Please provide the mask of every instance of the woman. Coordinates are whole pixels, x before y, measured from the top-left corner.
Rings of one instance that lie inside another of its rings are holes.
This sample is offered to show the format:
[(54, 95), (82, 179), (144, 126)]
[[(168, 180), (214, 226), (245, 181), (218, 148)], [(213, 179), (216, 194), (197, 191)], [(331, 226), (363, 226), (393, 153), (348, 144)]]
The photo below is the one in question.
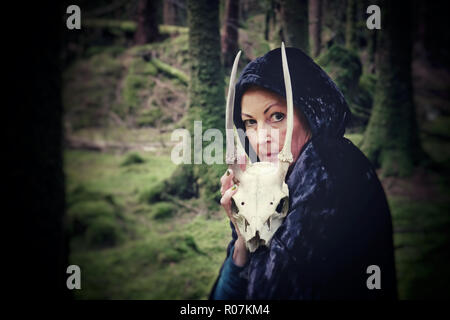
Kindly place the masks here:
[[(397, 295), (390, 212), (383, 189), (370, 162), (350, 141), (343, 137), (350, 113), (343, 95), (324, 71), (299, 49), (287, 47), (286, 52), (289, 63), (295, 112), (293, 135), (291, 147), (293, 160), (285, 179), (289, 189), (289, 211), (282, 225), (278, 228), (268, 246), (260, 246), (255, 252), (249, 252), (231, 213), (231, 198), (240, 186), (232, 184), (233, 172), (227, 171), (221, 179), (222, 205), (230, 218), (232, 238), (227, 250), (227, 257), (210, 295), (210, 299), (396, 299)], [(286, 103), (280, 48), (250, 62), (245, 68), (235, 86), (234, 121), (236, 128), (245, 130), (249, 145), (261, 161), (276, 161), (276, 156), (271, 152), (273, 143), (281, 150), (286, 134)], [(274, 128), (279, 135), (273, 134)]]

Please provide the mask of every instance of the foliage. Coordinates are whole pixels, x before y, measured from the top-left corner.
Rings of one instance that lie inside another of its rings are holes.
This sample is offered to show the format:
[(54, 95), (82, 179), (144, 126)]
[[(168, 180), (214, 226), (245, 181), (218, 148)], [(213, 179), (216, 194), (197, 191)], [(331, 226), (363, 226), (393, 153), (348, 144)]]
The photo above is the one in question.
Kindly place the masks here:
[(89, 127), (107, 125), (107, 107), (114, 104), (116, 97), (115, 87), (122, 76), (124, 70), (120, 62), (108, 53), (103, 52), (87, 59), (77, 62), (65, 71), (63, 75), (64, 82), (63, 89), (63, 104), (66, 115), (66, 119), (70, 119), (70, 125), (73, 130)]
[(162, 182), (158, 183), (152, 187), (142, 192), (139, 197), (139, 201), (141, 202), (145, 202), (149, 203), (149, 204), (158, 202), (163, 200), (163, 194), (166, 190), (166, 186), (165, 182)]
[(121, 166), (128, 166), (134, 164), (141, 164), (145, 162), (145, 160), (141, 157), (139, 153), (135, 152), (131, 152), (133, 153), (128, 154), (125, 159), (122, 163)]
[(152, 207), (153, 217), (155, 219), (165, 219), (170, 218), (174, 215), (175, 211), (175, 207), (172, 203), (164, 202), (157, 202), (159, 203), (155, 203)]
[(113, 246), (118, 244), (122, 241), (123, 237), (122, 231), (115, 221), (106, 217), (98, 217), (90, 224), (88, 229), (86, 232), (86, 240), (89, 246), (95, 248), (100, 247), (104, 247)]
[(82, 186), (78, 186), (71, 195), (67, 215), (67, 229), (72, 237), (79, 238), (84, 242), (84, 246), (93, 247), (106, 247), (115, 245), (121, 242), (124, 238), (123, 229), (119, 227), (119, 223), (123, 218), (120, 207), (115, 203), (114, 196), (97, 192), (92, 192), (87, 190)]
[(391, 198), (390, 203), (394, 225), (394, 243), (396, 250), (396, 265), (398, 281), (399, 296), (403, 299), (428, 299), (432, 297), (448, 298), (449, 277), (445, 276), (450, 264), (450, 237), (450, 220), (448, 216), (442, 213), (450, 211), (449, 203), (432, 203), (420, 201), (411, 202), (411, 199)]
[(344, 95), (352, 113), (352, 121), (351, 125), (353, 128), (364, 127), (369, 121), (376, 79), (374, 75), (368, 74), (362, 74), (362, 68), (360, 60), (358, 56), (354, 51), (346, 49), (342, 46), (334, 44), (328, 50), (324, 52), (317, 58), (317, 62), (328, 74), (335, 82)]

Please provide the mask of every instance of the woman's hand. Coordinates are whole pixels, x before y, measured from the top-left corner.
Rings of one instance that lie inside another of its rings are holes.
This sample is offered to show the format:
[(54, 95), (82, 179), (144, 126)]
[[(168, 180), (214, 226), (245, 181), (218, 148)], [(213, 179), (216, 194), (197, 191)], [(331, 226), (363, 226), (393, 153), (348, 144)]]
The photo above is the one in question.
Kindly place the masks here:
[(245, 240), (241, 234), (237, 225), (235, 219), (232, 214), (231, 207), (231, 200), (232, 196), (236, 193), (238, 189), (238, 185), (234, 184), (233, 180), (234, 174), (232, 169), (228, 169), (225, 173), (220, 179), (221, 185), (221, 189), (220, 189), (222, 196), (220, 203), (225, 210), (230, 220), (233, 224), (237, 233), (238, 237), (235, 243), (234, 250), (233, 259), (234, 263), (238, 266), (244, 266), (248, 258), (248, 254), (247, 249), (245, 244)]

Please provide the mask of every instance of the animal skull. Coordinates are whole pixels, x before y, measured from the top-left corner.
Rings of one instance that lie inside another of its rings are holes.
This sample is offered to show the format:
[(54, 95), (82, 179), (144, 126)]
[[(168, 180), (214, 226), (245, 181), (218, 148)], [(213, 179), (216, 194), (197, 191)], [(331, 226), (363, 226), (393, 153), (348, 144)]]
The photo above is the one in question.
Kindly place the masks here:
[[(248, 157), (246, 170), (242, 171), (237, 161), (236, 151), (240, 154), (245, 154), (233, 122), (233, 118), (235, 91), (235, 82), (237, 67), (241, 51), (236, 55), (230, 79), (226, 108), (226, 161), (234, 173), (234, 182), (240, 186), (232, 198), (232, 212), (240, 232), (246, 241), (246, 245), (250, 252), (254, 252), (260, 245), (268, 246), (274, 234), (282, 223), (288, 212), (289, 200), (289, 191), (285, 179), (290, 164), (293, 160), (291, 148), (293, 125), (293, 104), (292, 89), (284, 43), (281, 44), (282, 64), (286, 93), (288, 122), (285, 142), (282, 150), (278, 155), (278, 163), (264, 162), (258, 162), (252, 163)], [(236, 142), (238, 150), (235, 150), (235, 142)]]

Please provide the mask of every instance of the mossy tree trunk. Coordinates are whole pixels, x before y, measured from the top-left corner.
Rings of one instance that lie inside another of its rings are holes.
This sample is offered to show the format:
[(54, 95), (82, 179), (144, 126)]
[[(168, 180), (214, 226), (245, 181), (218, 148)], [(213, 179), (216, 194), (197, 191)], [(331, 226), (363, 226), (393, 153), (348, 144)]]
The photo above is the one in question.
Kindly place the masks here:
[(221, 62), (221, 51), (218, 10), (218, 1), (196, 0), (188, 0), (189, 47), (190, 63), (189, 113), (192, 120), (203, 120), (203, 129), (214, 128), (222, 129), (225, 117), (225, 107), (224, 74)]
[(369, 69), (370, 73), (375, 73), (376, 68), (375, 63), (375, 59), (377, 44), (377, 34), (376, 29), (372, 30), (368, 30), (368, 46), (369, 64)]
[(378, 40), (376, 62), (378, 79), (376, 85), (373, 110), (365, 134), (362, 149), (371, 161), (383, 170), (383, 175), (396, 175), (405, 176), (410, 174), (414, 166), (424, 155), (420, 145), (412, 95), (411, 62), (412, 49), (411, 32), (411, 17), (410, 6), (407, 1), (380, 1), (382, 16), (382, 29), (378, 31)]
[(321, 48), (321, 34), (322, 12), (322, 0), (309, 0), (309, 32), (311, 48), (311, 54), (313, 58), (319, 56)]
[(302, 49), (305, 53), (309, 54), (309, 32), (308, 9), (308, 0), (280, 0), (283, 29), (283, 33), (286, 46), (296, 47)]
[[(189, 107), (187, 121), (191, 136), (194, 137), (194, 121), (202, 121), (202, 133), (208, 129), (214, 128), (219, 129), (224, 137), (225, 117), (225, 106), (224, 73), (221, 61), (221, 48), (219, 26), (219, 2), (204, 0), (188, 0), (189, 51), (190, 64)], [(217, 166), (193, 164), (193, 173), (201, 195), (212, 196), (216, 201), (219, 194), (219, 179), (221, 170)], [(193, 142), (192, 163), (194, 163), (194, 154), (202, 151), (200, 147), (204, 148), (209, 143), (204, 142), (201, 147)]]
[(140, 45), (152, 42), (159, 38), (158, 19), (158, 7), (161, 0), (139, 0), (137, 8), (137, 29), (135, 35), (135, 44)]
[(238, 40), (239, 14), (239, 0), (226, 0), (225, 11), (224, 27), (222, 39), (222, 51), (223, 63), (225, 68), (231, 68), (233, 64), (234, 59), (239, 47)]

